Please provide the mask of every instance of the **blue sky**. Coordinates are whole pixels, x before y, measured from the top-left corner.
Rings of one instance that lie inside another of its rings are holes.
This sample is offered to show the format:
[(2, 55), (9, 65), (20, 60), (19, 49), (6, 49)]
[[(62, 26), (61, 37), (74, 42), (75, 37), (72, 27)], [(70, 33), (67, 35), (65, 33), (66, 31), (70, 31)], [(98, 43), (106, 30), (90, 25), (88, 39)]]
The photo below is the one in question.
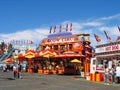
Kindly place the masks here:
[[(0, 40), (3, 40), (7, 42), (14, 39), (15, 40), (25, 39), (32, 40), (36, 43), (37, 43), (42, 39), (46, 37), (49, 33), (49, 27), (52, 26), (54, 27), (56, 25), (58, 31), (60, 30), (58, 30), (60, 23), (62, 26), (64, 30), (67, 23), (69, 24), (72, 23), (73, 25), (73, 33), (88, 33), (91, 35), (90, 38), (92, 42), (91, 46), (94, 46), (98, 44), (106, 43), (108, 42), (105, 36), (103, 31), (105, 30), (108, 34), (113, 40), (114, 41), (116, 41), (117, 36), (119, 36), (120, 32), (119, 32), (117, 27), (120, 26), (120, 1), (118, 0), (0, 0)], [(96, 42), (94, 37), (94, 33), (100, 36), (102, 41), (99, 43)]]

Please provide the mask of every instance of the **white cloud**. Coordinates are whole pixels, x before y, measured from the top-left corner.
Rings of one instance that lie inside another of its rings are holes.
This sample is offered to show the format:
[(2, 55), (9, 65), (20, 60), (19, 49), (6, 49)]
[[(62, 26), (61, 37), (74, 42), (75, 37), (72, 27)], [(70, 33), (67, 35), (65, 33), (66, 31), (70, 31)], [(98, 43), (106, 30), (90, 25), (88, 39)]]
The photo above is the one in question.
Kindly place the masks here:
[(43, 39), (44, 37), (45, 39), (45, 37), (49, 31), (45, 28), (46, 29), (33, 29), (29, 30), (31, 29), (27, 30), (21, 31), (9, 34), (0, 34), (1, 41), (2, 40), (3, 40), (8, 43), (9, 42), (12, 40), (28, 40), (39, 41)]
[(103, 24), (100, 22), (87, 22), (82, 25), (89, 26), (95, 26), (93, 27), (97, 26), (101, 26)]
[(119, 19), (120, 21), (120, 14), (116, 14), (116, 15), (105, 17), (100, 18), (97, 20), (106, 20)]
[[(66, 25), (67, 23), (70, 27), (70, 23), (72, 23), (73, 27), (72, 33), (88, 33), (90, 34), (91, 44), (93, 46), (97, 45), (98, 44), (95, 39), (94, 37), (94, 33), (100, 36), (102, 40), (103, 41), (99, 44), (103, 43), (107, 43), (108, 42), (105, 36), (103, 30), (107, 31), (108, 34), (115, 42), (118, 35), (119, 37), (120, 32), (118, 31), (117, 24), (118, 26), (120, 21), (119, 17), (120, 19), (120, 14), (115, 15), (106, 17), (104, 17), (96, 19), (91, 19), (85, 20), (81, 22), (76, 21), (70, 22), (72, 21), (65, 21), (55, 26), (57, 27), (57, 32), (59, 32), (59, 29), (60, 24), (61, 24), (62, 25), (62, 29), (64, 29), (61, 31), (65, 32)], [(44, 28), (39, 28), (24, 30), (13, 33), (7, 34), (0, 34), (1, 41), (2, 40), (3, 40), (7, 42), (9, 42), (9, 41), (14, 39), (15, 40), (22, 40), (20, 39), (28, 40), (32, 40), (36, 43), (40, 42), (43, 38), (46, 38), (49, 33), (49, 26), (45, 26)], [(112, 24), (110, 23), (111, 21), (112, 23)]]

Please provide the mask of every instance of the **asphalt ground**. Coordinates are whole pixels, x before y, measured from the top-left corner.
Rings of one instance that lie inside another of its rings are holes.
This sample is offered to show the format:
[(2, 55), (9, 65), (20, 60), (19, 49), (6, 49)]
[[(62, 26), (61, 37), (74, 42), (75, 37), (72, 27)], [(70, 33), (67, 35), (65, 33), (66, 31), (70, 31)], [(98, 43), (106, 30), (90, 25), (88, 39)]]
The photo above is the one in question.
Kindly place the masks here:
[(78, 75), (75, 79), (74, 76), (60, 75), (47, 75), (35, 73), (22, 73), (22, 77), (24, 78), (20, 79), (17, 79), (15, 80), (14, 81), (12, 72), (0, 72), (0, 90), (120, 90), (120, 84), (116, 84), (104, 85), (104, 83), (102, 82), (97, 82), (87, 81), (86, 79), (80, 78)]

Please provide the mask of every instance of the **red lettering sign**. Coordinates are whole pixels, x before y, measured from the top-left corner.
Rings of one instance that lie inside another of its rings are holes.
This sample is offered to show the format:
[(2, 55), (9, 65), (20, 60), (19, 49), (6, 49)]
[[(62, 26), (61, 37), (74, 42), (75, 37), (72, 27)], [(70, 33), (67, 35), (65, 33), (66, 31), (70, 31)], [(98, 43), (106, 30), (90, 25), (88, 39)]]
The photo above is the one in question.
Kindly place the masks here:
[(107, 46), (105, 50), (107, 51), (111, 51), (111, 46), (108, 47)]
[(113, 47), (112, 45), (112, 50), (118, 50), (118, 45), (114, 45)]

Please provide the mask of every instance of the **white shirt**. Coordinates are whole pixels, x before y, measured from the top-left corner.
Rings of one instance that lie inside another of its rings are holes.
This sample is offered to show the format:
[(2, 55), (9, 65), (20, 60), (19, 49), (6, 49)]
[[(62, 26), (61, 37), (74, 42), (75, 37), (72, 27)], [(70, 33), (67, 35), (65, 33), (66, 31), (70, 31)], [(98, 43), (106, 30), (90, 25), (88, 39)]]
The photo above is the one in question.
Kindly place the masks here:
[(16, 71), (17, 70), (16, 66), (13, 66), (13, 71)]
[(120, 77), (120, 66), (117, 66), (116, 69), (116, 76)]
[(106, 73), (104, 74), (109, 74), (109, 69), (107, 68), (105, 68), (104, 72)]

